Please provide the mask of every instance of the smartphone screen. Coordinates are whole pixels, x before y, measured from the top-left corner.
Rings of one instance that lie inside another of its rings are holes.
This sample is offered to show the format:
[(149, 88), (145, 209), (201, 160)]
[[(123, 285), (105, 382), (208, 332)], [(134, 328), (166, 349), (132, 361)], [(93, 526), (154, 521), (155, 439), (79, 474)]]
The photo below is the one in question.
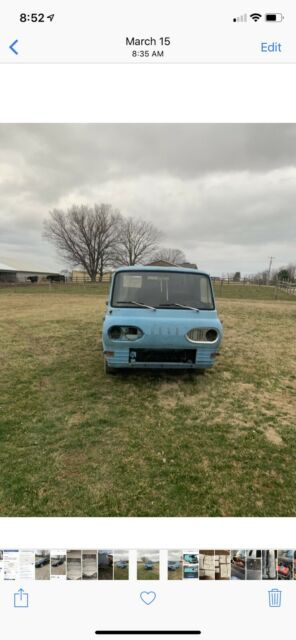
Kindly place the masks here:
[(286, 2), (273, 7), (264, 0), (256, 7), (230, 2), (203, 6), (191, 0), (114, 0), (21, 5), (13, 0), (2, 9), (0, 131), (0, 615), (8, 638), (88, 640), (92, 638), (166, 640), (268, 637), (272, 640), (292, 633), (296, 555), (295, 516), (296, 264), (295, 252), (296, 142), (295, 107), (295, 8)]

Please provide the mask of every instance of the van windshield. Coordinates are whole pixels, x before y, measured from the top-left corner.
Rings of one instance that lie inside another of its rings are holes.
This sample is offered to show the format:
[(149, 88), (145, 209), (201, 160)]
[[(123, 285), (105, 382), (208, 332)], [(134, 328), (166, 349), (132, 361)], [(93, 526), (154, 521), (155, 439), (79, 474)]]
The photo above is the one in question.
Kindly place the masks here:
[(137, 305), (158, 308), (166, 308), (179, 310), (189, 308), (204, 310), (214, 310), (214, 303), (209, 276), (203, 274), (171, 271), (134, 271), (124, 271), (118, 272), (115, 276), (112, 299), (111, 303), (113, 307), (136, 307)]

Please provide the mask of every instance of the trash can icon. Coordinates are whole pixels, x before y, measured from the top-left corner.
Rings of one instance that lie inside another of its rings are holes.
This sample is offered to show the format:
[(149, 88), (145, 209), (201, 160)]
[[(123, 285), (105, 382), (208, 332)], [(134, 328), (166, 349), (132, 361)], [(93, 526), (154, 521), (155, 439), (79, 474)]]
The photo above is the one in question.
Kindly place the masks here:
[(271, 589), (268, 593), (269, 597), (269, 607), (281, 607), (281, 601), (282, 591), (276, 588), (273, 588), (275, 589)]

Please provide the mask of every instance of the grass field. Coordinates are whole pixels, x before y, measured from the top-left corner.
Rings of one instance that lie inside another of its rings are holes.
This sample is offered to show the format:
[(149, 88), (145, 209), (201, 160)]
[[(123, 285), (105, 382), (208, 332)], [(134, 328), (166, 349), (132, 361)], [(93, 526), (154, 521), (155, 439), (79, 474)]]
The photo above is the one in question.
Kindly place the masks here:
[(114, 579), (117, 580), (128, 580), (129, 578), (129, 567), (122, 568), (118, 567), (115, 564), (114, 569)]
[(182, 580), (183, 576), (183, 566), (181, 562), (180, 565), (176, 570), (172, 571), (173, 570), (168, 570), (168, 580)]
[(159, 580), (159, 562), (154, 562), (153, 564), (153, 568), (151, 569), (145, 569), (144, 566), (144, 562), (138, 561), (137, 566), (137, 580)]
[[(95, 284), (91, 283), (81, 284), (66, 283), (68, 284), (54, 284), (32, 285), (0, 286), (0, 295), (11, 296), (22, 294), (31, 294), (39, 296), (42, 293), (52, 295), (58, 294), (77, 295), (104, 295), (107, 299), (109, 288), (109, 284), (104, 282)], [(284, 290), (270, 286), (266, 286), (242, 284), (231, 284), (223, 283), (223, 285), (217, 282), (214, 286), (216, 298), (272, 300), (295, 300), (295, 296), (285, 292)]]
[(296, 516), (296, 467), (295, 463), (296, 403), (296, 298), (283, 293), (283, 300), (273, 300), (273, 288), (228, 285), (230, 297), (225, 295), (227, 284), (216, 302), (226, 331), (219, 363), (203, 376), (189, 373), (128, 373), (105, 378), (99, 334), (108, 286), (60, 286), (44, 287), (0, 288), (1, 413), (0, 428), (0, 515), (6, 516)]

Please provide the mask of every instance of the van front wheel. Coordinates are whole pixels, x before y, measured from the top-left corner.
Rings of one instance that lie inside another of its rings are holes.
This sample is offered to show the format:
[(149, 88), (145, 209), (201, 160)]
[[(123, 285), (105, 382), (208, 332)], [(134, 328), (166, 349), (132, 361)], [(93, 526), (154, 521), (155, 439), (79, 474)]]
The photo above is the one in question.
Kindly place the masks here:
[(107, 361), (106, 358), (104, 362), (104, 366), (105, 374), (108, 375), (114, 375), (116, 372), (115, 368), (110, 366)]

